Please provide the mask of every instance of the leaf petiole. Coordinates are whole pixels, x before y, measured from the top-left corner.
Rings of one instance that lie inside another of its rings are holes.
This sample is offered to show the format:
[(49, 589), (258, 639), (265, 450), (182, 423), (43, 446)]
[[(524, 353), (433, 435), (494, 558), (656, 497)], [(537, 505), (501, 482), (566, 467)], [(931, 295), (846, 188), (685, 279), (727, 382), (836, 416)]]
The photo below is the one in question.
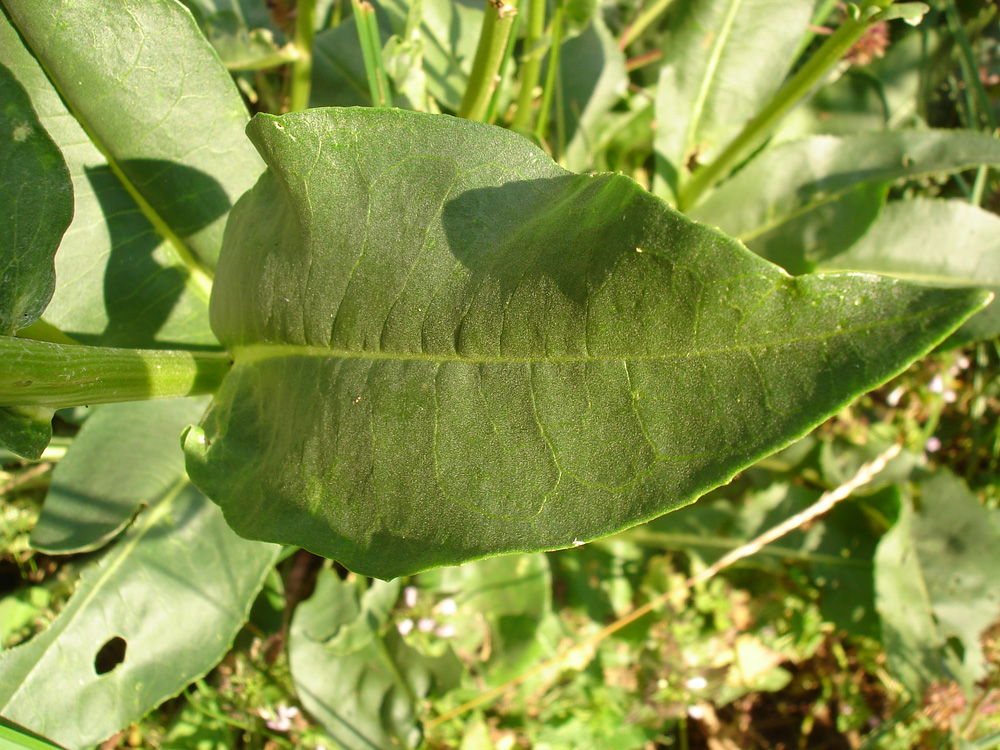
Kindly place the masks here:
[(83, 405), (179, 397), (215, 392), (232, 365), (228, 353), (129, 349), (60, 344), (13, 337), (0, 337), (0, 406), (39, 406), (57, 409)]

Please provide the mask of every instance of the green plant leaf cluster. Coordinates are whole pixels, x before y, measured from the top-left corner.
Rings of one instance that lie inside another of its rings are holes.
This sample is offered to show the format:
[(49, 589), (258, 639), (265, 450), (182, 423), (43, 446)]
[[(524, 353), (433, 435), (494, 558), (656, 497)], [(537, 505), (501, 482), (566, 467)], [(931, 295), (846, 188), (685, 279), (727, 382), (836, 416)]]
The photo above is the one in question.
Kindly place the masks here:
[[(213, 741), (266, 726), (270, 743), (323, 744), (306, 718), (281, 730), (246, 688), (250, 715), (233, 720), (226, 704), (182, 693), (219, 663), (242, 631), (253, 666), (296, 692), (302, 708), (344, 748), (415, 747), (428, 736), (443, 746), (640, 747), (697, 718), (686, 709), (794, 689), (801, 665), (826, 658), (846, 639), (885, 644), (887, 668), (913, 702), (944, 681), (971, 697), (994, 677), (981, 636), (998, 614), (996, 520), (961, 479), (904, 454), (865, 495), (761, 553), (756, 592), (782, 578), (798, 589), (779, 606), (767, 595), (750, 605), (734, 587), (746, 569), (687, 592), (658, 623), (637, 624), (529, 680), (505, 704), (509, 723), (477, 712), (468, 724), (426, 721), (556, 655), (559, 644), (683, 583), (680, 566), (711, 561), (844, 482), (890, 431), (872, 428), (867, 448), (827, 437), (852, 419), (847, 407), (937, 347), (976, 344), (976, 374), (987, 371), (1000, 320), (989, 296), (997, 291), (996, 141), (987, 44), (992, 16), (939, 2), (916, 32), (903, 29), (924, 9), (868, 0), (838, 15), (829, 3), (717, 0), (633, 3), (521, 0), (509, 40), (490, 39), (493, 14), (471, 0), (384, 0), (371, 9), (326, 0), (263, 4), (248, 0), (0, 0), (0, 445), (22, 456), (56, 462), (37, 522), (17, 542), (46, 555), (79, 555), (80, 583), (66, 602), (44, 578), (0, 601), (5, 640), (22, 638), (42, 615), (50, 624), (0, 657), (0, 740), (29, 730), (70, 748), (96, 745), (179, 695), (171, 743), (211, 725)], [(344, 565), (311, 568), (282, 563), (276, 543), (299, 546)], [(842, 732), (866, 727), (865, 695), (831, 683), (821, 689), (855, 702), (858, 718), (837, 717)], [(996, 387), (978, 379), (975, 411), (980, 422)], [(93, 406), (55, 417), (64, 452), (48, 450), (56, 408)], [(926, 441), (941, 414), (917, 412)], [(477, 93), (476, 122), (454, 118)], [(903, 39), (886, 50), (882, 23)], [(711, 491), (712, 499), (662, 518)], [(473, 65), (487, 43), (499, 54)], [(2, 475), (14, 493), (23, 474)], [(866, 68), (858, 55), (887, 56)], [(933, 99), (950, 86), (955, 102)]]

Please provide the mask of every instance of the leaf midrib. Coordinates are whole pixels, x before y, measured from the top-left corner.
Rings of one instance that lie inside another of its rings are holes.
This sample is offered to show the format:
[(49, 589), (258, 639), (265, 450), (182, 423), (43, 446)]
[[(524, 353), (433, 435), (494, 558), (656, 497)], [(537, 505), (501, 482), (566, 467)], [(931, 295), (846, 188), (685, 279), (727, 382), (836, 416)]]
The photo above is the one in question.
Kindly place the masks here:
[(890, 326), (935, 315), (943, 308), (936, 306), (910, 315), (885, 318), (863, 325), (841, 328), (812, 335), (777, 339), (759, 340), (752, 343), (740, 344), (712, 349), (699, 349), (650, 355), (612, 354), (491, 356), (479, 355), (473, 356), (450, 353), (396, 352), (340, 349), (303, 345), (262, 343), (229, 347), (235, 365), (245, 365), (267, 360), (292, 357), (396, 361), (458, 362), (468, 364), (523, 364), (656, 361), (679, 360), (741, 352), (757, 351), (762, 349), (824, 340)]

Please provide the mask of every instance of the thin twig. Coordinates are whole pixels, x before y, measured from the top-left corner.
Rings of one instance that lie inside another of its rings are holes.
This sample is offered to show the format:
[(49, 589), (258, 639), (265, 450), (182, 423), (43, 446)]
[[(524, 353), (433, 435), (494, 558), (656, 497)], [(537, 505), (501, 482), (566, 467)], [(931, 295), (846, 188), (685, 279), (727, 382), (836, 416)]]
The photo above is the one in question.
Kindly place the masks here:
[(870, 481), (901, 451), (901, 445), (895, 444), (869, 463), (862, 466), (851, 480), (822, 496), (810, 507), (778, 524), (746, 544), (730, 552), (711, 565), (687, 579), (681, 587), (665, 592), (591, 636), (580, 641), (565, 651), (498, 687), (488, 691), (460, 706), (427, 721), (427, 727), (431, 728), (484, 704), (489, 703), (535, 676), (568, 660), (576, 653), (585, 650), (634, 622), (665, 603), (671, 598), (711, 578), (722, 570), (738, 561), (754, 554), (770, 543), (827, 512), (836, 504)]
[(0, 487), (0, 495), (4, 495), (12, 490), (17, 488), (44, 474), (53, 468), (53, 464), (49, 462), (43, 462), (29, 468), (15, 476)]

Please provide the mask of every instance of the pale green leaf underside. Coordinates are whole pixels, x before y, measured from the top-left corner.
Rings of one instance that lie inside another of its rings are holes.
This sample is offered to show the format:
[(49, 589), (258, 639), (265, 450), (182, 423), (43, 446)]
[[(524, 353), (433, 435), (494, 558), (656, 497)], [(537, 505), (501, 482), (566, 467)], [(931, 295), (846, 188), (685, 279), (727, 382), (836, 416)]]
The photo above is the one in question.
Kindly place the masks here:
[(689, 221), (622, 175), (580, 176), (565, 172), (528, 142), (507, 131), (455, 119), (400, 111), (333, 109), (254, 119), (247, 131), (271, 168), (233, 210), (211, 303), (212, 328), (236, 361), (200, 426), (186, 436), (187, 466), (192, 479), (223, 507), (230, 525), (248, 537), (299, 544), (367, 574), (388, 577), (504, 552), (564, 547), (618, 530), (686, 504), (760, 457), (797, 438), (857, 395), (890, 377), (937, 342), (986, 301), (983, 292), (924, 288), (864, 275), (790, 277), (722, 234)]

